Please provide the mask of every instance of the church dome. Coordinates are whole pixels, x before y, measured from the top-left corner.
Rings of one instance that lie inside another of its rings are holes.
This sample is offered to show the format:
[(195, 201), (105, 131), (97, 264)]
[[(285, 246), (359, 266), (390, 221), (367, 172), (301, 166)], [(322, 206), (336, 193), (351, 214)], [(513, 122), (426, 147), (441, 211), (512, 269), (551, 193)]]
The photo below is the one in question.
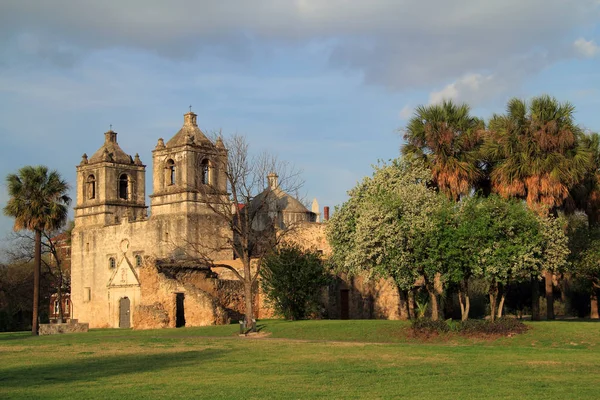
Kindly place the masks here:
[(310, 211), (298, 200), (281, 189), (278, 184), (278, 176), (273, 173), (268, 175), (269, 187), (255, 197), (250, 203), (250, 209), (258, 209), (263, 207), (263, 205), (267, 204), (279, 212), (304, 213), (310, 213)]
[(117, 133), (111, 130), (105, 133), (105, 142), (89, 159), (89, 163), (96, 163), (105, 161), (123, 164), (133, 164), (133, 160), (131, 156), (125, 153), (120, 147), (117, 142)]
[(289, 227), (292, 224), (304, 221), (311, 222), (316, 222), (316, 214), (310, 211), (298, 200), (281, 189), (278, 184), (278, 176), (272, 173), (268, 175), (269, 187), (254, 198), (249, 205), (249, 211), (256, 215), (256, 221), (252, 223), (254, 228), (261, 230), (270, 224), (275, 223), (281, 228)]

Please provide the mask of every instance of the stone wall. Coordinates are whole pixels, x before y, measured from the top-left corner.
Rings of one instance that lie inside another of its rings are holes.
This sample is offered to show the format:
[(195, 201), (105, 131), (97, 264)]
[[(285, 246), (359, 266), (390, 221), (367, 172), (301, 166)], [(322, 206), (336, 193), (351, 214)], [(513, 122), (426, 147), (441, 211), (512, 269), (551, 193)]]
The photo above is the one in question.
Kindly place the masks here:
[(71, 322), (67, 323), (43, 324), (40, 324), (39, 329), (39, 336), (46, 335), (72, 333), (88, 332), (89, 328), (89, 323), (84, 323)]

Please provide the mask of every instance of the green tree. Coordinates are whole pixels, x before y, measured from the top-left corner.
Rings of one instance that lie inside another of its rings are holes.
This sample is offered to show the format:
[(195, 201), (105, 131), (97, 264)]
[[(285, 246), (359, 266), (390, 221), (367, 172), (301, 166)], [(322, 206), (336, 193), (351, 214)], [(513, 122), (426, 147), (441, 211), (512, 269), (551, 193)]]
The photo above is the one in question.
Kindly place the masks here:
[(8, 192), (10, 197), (7, 204), (4, 208), (4, 214), (15, 218), (14, 231), (27, 230), (34, 231), (35, 238), (34, 251), (34, 283), (33, 306), (32, 334), (36, 335), (38, 330), (38, 316), (40, 281), (42, 234), (46, 232), (53, 231), (64, 225), (67, 219), (68, 209), (71, 199), (67, 194), (69, 186), (56, 171), (50, 171), (44, 166), (25, 166), (19, 170), (17, 174), (10, 174), (6, 177)]
[(592, 227), (597, 226), (600, 222), (600, 135), (597, 133), (592, 133), (581, 137), (581, 145), (590, 151), (590, 162), (586, 173), (582, 181), (577, 184), (570, 192), (578, 209), (584, 211), (588, 219), (588, 227)]
[(438, 318), (438, 307), (437, 300), (439, 289), (439, 266), (432, 262), (428, 262), (427, 241), (422, 239), (436, 229), (435, 218), (443, 207), (444, 198), (436, 193), (435, 189), (428, 186), (427, 182), (431, 180), (431, 171), (416, 162), (407, 163), (401, 160), (395, 160), (388, 164), (384, 164), (376, 167), (372, 177), (366, 178), (349, 192), (350, 199), (336, 210), (327, 227), (327, 233), (333, 252), (331, 260), (338, 271), (346, 272), (351, 275), (365, 272), (375, 277), (393, 279), (397, 287), (402, 302), (401, 315), (407, 318), (408, 312), (406, 300), (408, 292), (414, 288), (416, 282), (422, 280), (429, 293), (433, 320)]
[(485, 198), (473, 198), (468, 201), (473, 203), (466, 206), (468, 222), (474, 229), (470, 231), (473, 236), (462, 238), (470, 242), (476, 261), (471, 272), (476, 277), (482, 278), (487, 283), (490, 302), (490, 315), (493, 320), (501, 315), (508, 285), (514, 282), (523, 282), (539, 276), (543, 269), (553, 272), (558, 272), (565, 267), (569, 251), (566, 237), (558, 221), (552, 217), (541, 217), (525, 207), (522, 202), (512, 199), (507, 200), (496, 196)]
[(262, 266), (260, 270), (261, 280), (261, 286), (269, 302), (275, 310), (289, 320), (297, 320), (306, 318), (319, 312), (320, 291), (329, 279), (320, 255), (317, 251), (305, 250), (293, 245), (283, 245), (267, 255), (262, 259)]
[(485, 181), (485, 175), (479, 157), (479, 149), (483, 140), (484, 125), (483, 121), (470, 115), (470, 107), (466, 104), (457, 105), (448, 100), (440, 104), (418, 107), (406, 127), (404, 137), (406, 143), (402, 148), (402, 154), (409, 159), (418, 159), (423, 161), (425, 166), (431, 170), (433, 184), (442, 192), (452, 199), (457, 200), (462, 196), (468, 194), (474, 186), (481, 187)]
[[(558, 209), (571, 202), (570, 190), (582, 181), (589, 169), (593, 157), (589, 148), (581, 144), (582, 129), (576, 125), (573, 117), (574, 107), (571, 103), (559, 103), (555, 98), (546, 95), (533, 98), (529, 103), (518, 99), (513, 99), (508, 102), (506, 114), (493, 116), (489, 123), (489, 128), (483, 149), (485, 161), (492, 166), (490, 177), (493, 191), (506, 198), (512, 197), (525, 200), (530, 208), (543, 216), (550, 214), (556, 215)], [(552, 274), (547, 270), (545, 274), (546, 284), (547, 314), (548, 319), (554, 319), (552, 285)], [(538, 302), (535, 294), (533, 301)]]
[(575, 215), (570, 218), (568, 231), (569, 237), (569, 245), (571, 249), (570, 261), (572, 265), (574, 274), (576, 279), (579, 283), (590, 296), (590, 317), (597, 320), (599, 316), (598, 296), (600, 289), (600, 228), (596, 226), (589, 227), (588, 222), (579, 215)]

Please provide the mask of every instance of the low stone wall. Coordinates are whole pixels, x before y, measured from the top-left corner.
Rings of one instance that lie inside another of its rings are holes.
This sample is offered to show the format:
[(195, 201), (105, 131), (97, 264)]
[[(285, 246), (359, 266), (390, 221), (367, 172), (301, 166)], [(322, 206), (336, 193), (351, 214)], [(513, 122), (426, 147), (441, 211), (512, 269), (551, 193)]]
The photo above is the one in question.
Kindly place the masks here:
[(88, 332), (89, 328), (89, 323), (84, 323), (70, 322), (68, 323), (40, 324), (39, 329), (39, 335), (47, 335), (69, 333)]

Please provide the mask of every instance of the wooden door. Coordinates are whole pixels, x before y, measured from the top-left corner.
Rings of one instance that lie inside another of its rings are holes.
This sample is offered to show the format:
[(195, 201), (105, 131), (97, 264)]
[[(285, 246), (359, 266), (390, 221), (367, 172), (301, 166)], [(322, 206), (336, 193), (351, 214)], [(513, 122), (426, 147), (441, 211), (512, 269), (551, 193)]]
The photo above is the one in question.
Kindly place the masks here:
[(119, 317), (119, 327), (122, 328), (130, 328), (130, 302), (129, 298), (125, 297), (120, 299), (119, 310), (120, 310)]

